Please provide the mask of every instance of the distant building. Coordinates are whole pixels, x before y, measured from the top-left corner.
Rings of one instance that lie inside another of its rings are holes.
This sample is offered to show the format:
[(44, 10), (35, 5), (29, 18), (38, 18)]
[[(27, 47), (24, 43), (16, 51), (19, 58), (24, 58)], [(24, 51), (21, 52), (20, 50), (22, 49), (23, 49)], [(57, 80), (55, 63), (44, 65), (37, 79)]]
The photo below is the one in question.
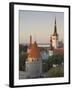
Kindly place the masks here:
[(59, 42), (59, 46), (57, 47), (62, 48), (64, 47), (64, 45), (63, 41), (59, 41), (58, 44)]
[(36, 42), (36, 40), (33, 45), (32, 43), (32, 36), (30, 36), (30, 44), (28, 48), (28, 57), (26, 63), (26, 72), (28, 73), (28, 77), (32, 78), (39, 77), (41, 76), (42, 72), (42, 61), (40, 53), (40, 51)]
[(45, 50), (44, 50), (40, 52), (41, 56), (42, 61), (43, 60), (47, 60), (48, 58), (48, 52)]
[(64, 55), (64, 48), (58, 48), (53, 50), (54, 54)]
[(56, 24), (56, 19), (55, 17), (55, 21), (54, 32), (53, 34), (50, 38), (50, 45), (49, 52), (49, 56), (51, 56), (55, 54), (63, 55), (64, 53), (64, 49), (61, 41), (60, 45), (61, 43), (61, 45), (60, 47), (58, 37)]

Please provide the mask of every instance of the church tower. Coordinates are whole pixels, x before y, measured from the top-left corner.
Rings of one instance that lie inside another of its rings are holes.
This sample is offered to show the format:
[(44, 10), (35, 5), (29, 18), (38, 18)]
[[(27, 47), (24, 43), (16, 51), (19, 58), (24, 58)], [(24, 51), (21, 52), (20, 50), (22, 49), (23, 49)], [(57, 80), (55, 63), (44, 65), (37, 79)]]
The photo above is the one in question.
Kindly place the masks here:
[(58, 37), (57, 30), (56, 21), (56, 17), (55, 19), (55, 23), (54, 28), (54, 32), (52, 36), (52, 47), (56, 49), (58, 46)]
[(27, 49), (27, 50), (28, 55), (32, 46), (32, 35), (30, 35), (30, 40), (29, 45)]
[(32, 45), (32, 36), (30, 34), (30, 45)]
[(49, 52), (49, 56), (52, 56), (53, 54), (53, 50), (52, 41), (52, 37), (50, 37), (50, 45)]

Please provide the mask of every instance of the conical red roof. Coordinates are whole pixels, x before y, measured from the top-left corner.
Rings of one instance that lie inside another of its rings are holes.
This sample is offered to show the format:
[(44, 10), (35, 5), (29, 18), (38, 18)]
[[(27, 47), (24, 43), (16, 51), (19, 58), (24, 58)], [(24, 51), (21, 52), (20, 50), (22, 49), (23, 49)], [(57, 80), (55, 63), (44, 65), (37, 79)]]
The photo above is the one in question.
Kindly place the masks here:
[(30, 49), (30, 53), (29, 51), (28, 57), (33, 58), (39, 58), (40, 56), (40, 51), (38, 47), (36, 42), (34, 42), (34, 45), (33, 43)]

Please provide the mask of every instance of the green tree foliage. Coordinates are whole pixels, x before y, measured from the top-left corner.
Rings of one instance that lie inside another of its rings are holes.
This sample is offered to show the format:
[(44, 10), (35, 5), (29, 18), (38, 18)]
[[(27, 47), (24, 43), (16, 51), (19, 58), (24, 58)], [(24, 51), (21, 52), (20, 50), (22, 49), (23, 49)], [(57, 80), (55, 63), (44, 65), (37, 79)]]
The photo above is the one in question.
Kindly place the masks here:
[(20, 44), (19, 47), (19, 69), (20, 71), (24, 71), (25, 69), (25, 62), (27, 58), (27, 46), (24, 46)]
[(52, 67), (54, 65), (52, 64), (61, 65), (63, 62), (64, 64), (64, 55), (52, 55), (51, 57), (50, 55), (47, 61), (48, 66)]
[(63, 77), (64, 75), (64, 71), (63, 67), (59, 66), (57, 67), (53, 67), (48, 71), (47, 76), (50, 77)]
[(25, 45), (19, 44), (19, 52), (20, 54), (23, 50), (23, 52), (27, 52), (27, 45), (23, 46)]
[(48, 68), (47, 60), (43, 60), (42, 65), (42, 71), (45, 72), (49, 69)]
[(25, 69), (25, 62), (27, 58), (27, 54), (23, 54), (19, 56), (19, 69), (20, 71), (24, 71)]
[(48, 59), (49, 60), (44, 60), (43, 63), (43, 72), (47, 72), (51, 67), (52, 69), (53, 64), (60, 65), (63, 63), (64, 63), (64, 55), (51, 55), (53, 56), (49, 56)]

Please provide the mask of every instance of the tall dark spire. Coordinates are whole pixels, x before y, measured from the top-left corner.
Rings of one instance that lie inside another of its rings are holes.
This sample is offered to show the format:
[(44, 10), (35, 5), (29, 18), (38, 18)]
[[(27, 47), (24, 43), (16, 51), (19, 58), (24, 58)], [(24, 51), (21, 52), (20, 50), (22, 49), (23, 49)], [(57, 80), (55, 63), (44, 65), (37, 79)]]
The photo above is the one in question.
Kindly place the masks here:
[(56, 24), (56, 16), (55, 18), (55, 26)]
[(55, 19), (54, 31), (53, 35), (55, 36), (59, 35), (57, 33), (56, 21), (56, 16)]

